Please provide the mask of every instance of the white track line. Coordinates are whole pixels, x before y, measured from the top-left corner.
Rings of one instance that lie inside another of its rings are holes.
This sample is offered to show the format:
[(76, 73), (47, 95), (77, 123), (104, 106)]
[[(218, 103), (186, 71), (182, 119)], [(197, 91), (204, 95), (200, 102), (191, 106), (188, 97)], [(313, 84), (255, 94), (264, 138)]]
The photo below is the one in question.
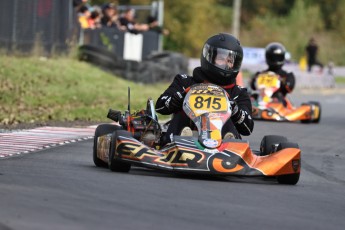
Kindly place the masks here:
[(93, 138), (94, 133), (96, 126), (94, 126), (83, 128), (50, 127), (49, 127), (42, 127), (29, 130), (25, 130), (7, 133), (0, 133), (0, 159), (3, 159), (44, 149), (67, 144), (75, 142), (89, 139)]

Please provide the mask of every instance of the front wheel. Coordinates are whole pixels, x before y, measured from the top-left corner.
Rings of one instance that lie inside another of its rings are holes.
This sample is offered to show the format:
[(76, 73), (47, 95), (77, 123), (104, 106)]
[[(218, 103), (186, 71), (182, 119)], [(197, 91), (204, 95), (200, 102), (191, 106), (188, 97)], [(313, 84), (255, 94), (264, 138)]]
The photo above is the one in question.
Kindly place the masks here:
[(321, 114), (321, 106), (319, 102), (311, 101), (310, 104), (314, 105), (314, 107), (312, 111), (313, 115), (313, 120), (310, 122), (314, 123), (318, 123), (320, 122)]
[(297, 174), (291, 174), (278, 176), (277, 179), (277, 180), (279, 184), (283, 184), (294, 185), (298, 183), (300, 175), (300, 173), (295, 173)]
[(286, 137), (277, 135), (268, 135), (264, 136), (260, 144), (260, 156), (265, 156), (277, 151), (277, 148), (279, 145), (280, 144), (288, 141)]
[(318, 123), (320, 122), (321, 114), (321, 106), (319, 102), (311, 101), (307, 103), (302, 103), (302, 105), (306, 105), (310, 106), (310, 111), (311, 115), (310, 119), (305, 120), (301, 120), (301, 123)]
[(93, 153), (93, 158), (94, 164), (98, 167), (108, 167), (108, 166), (107, 162), (102, 161), (99, 157), (98, 159), (97, 153), (98, 145), (97, 147), (99, 137), (107, 134), (112, 133), (116, 130), (122, 129), (120, 126), (108, 124), (101, 124), (96, 128), (94, 136)]
[[(109, 155), (108, 162), (108, 166), (111, 171), (116, 172), (129, 172), (130, 168), (131, 168), (131, 164), (127, 162), (121, 161), (115, 153), (116, 149), (116, 141), (118, 133), (122, 132), (120, 131), (118, 132), (114, 132), (112, 135), (111, 139)], [(124, 132), (128, 132), (126, 131), (121, 131)]]
[[(279, 184), (283, 184), (294, 185), (299, 181), (300, 173), (296, 173), (292, 174), (289, 174), (285, 175), (277, 176), (277, 180)], [(289, 142), (285, 142), (280, 144), (279, 145), (277, 149), (278, 151), (283, 149), (290, 148), (299, 148), (298, 144), (296, 143)]]

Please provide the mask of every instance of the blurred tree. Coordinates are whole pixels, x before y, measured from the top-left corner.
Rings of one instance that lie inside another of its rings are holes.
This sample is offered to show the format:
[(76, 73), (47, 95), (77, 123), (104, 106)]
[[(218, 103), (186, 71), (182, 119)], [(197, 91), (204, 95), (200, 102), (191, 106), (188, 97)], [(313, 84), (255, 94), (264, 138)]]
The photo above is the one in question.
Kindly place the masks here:
[(345, 10), (345, 1), (342, 1), (342, 2), (337, 10), (337, 22), (335, 30), (335, 33), (339, 34), (343, 41), (345, 40), (345, 18), (344, 14)]
[[(295, 2), (295, 0), (264, 0), (266, 1), (258, 0), (242, 0), (242, 10), (241, 17), (242, 23), (247, 24), (254, 18), (258, 16), (263, 16), (267, 14), (271, 14), (274, 16), (283, 16), (287, 15), (292, 8)], [(219, 0), (219, 2), (226, 2), (226, 0)]]
[(304, 53), (304, 47), (310, 36), (312, 36), (316, 33), (322, 31), (323, 27), (323, 22), (321, 19), (321, 15), (318, 6), (307, 7), (302, 0), (296, 0), (295, 3), (290, 12), (287, 16), (283, 17), (276, 16), (270, 13), (263, 16), (259, 15), (254, 17), (246, 27), (246, 30), (241, 30), (241, 41), (247, 46), (264, 47), (269, 43), (275, 41), (284, 44), (293, 57), (298, 60)]
[(322, 32), (324, 28), (324, 24), (321, 18), (321, 13), (318, 5), (307, 7), (302, 0), (297, 0), (291, 12), (286, 19), (286, 25), (284, 28), (284, 35), (285, 35), (282, 39), (284, 43), (288, 44), (290, 51), (294, 55), (295, 60), (299, 60), (300, 57), (304, 55), (305, 51), (305, 47), (310, 37), (314, 36), (318, 33)]
[(89, 0), (90, 4), (95, 5), (101, 5), (107, 3), (114, 3), (120, 5), (147, 5), (151, 4), (153, 0)]
[(119, 0), (89, 0), (88, 3), (89, 1), (90, 5), (102, 5), (106, 3), (112, 3), (119, 4)]
[(231, 31), (232, 12), (230, 7), (224, 7), (219, 5), (216, 0), (203, 0), (195, 1), (175, 0), (173, 1), (165, 1), (165, 25), (171, 32), (169, 36), (166, 38), (164, 48), (171, 50), (177, 50), (193, 57), (199, 57), (203, 44), (208, 37), (216, 33), (224, 31)]
[(307, 6), (318, 6), (320, 9), (321, 14), (325, 27), (325, 29), (330, 30), (335, 29), (337, 28), (339, 16), (340, 16), (344, 13), (339, 10), (344, 3), (344, 1), (334, 0), (305, 0)]
[(131, 0), (130, 3), (132, 5), (149, 5), (154, 1), (152, 0)]

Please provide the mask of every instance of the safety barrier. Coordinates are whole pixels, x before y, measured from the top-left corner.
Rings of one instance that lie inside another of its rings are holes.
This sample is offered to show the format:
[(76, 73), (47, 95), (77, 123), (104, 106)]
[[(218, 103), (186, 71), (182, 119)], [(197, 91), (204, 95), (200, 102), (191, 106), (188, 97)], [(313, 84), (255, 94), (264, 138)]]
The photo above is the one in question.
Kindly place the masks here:
[(147, 31), (137, 34), (126, 32), (121, 31), (115, 28), (101, 28), (92, 30), (91, 29), (83, 30), (80, 37), (80, 44), (85, 45), (91, 45), (96, 47), (103, 48), (115, 54), (119, 58), (127, 60), (140, 61), (144, 59), (154, 51), (159, 51), (159, 33), (152, 31)]

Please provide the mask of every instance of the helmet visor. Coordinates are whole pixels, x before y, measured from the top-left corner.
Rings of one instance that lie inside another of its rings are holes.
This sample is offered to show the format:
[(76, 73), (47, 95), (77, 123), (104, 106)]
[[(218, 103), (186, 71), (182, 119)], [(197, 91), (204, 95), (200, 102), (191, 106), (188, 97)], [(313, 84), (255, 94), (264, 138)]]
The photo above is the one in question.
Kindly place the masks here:
[(285, 53), (268, 53), (267, 52), (266, 57), (268, 64), (284, 64), (285, 60)]
[(203, 57), (211, 64), (223, 70), (228, 71), (239, 71), (242, 61), (242, 55), (239, 53), (234, 51), (221, 48), (213, 47), (208, 44), (205, 44), (203, 50)]

